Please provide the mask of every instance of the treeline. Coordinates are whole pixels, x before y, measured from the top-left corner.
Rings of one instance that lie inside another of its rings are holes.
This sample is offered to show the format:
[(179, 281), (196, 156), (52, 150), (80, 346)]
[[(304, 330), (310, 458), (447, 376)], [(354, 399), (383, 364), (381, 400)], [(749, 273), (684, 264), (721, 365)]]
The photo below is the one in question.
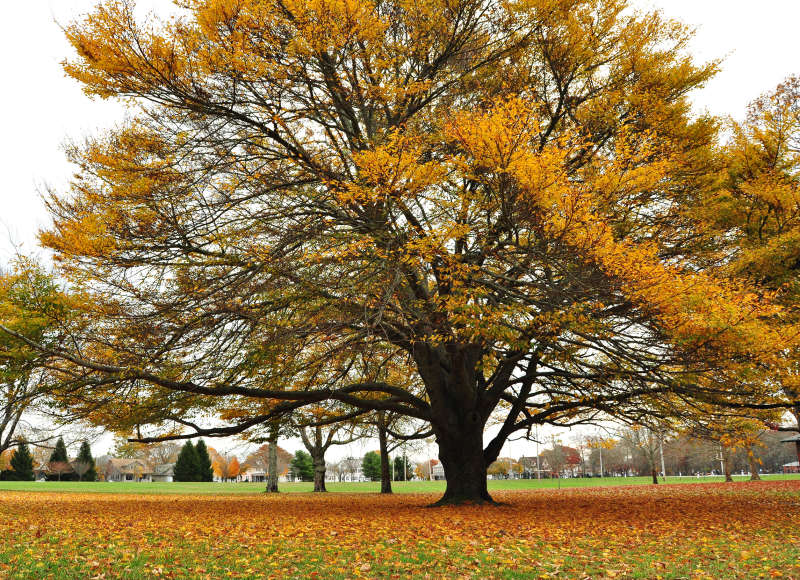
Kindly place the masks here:
[(39, 477), (52, 481), (95, 481), (99, 478), (96, 465), (88, 442), (83, 440), (76, 459), (70, 459), (63, 438), (59, 437), (47, 461), (40, 459), (39, 465), (35, 465), (34, 457), (27, 442), (23, 440), (19, 442), (15, 448), (11, 448), (4, 452), (0, 462), (0, 480), (34, 481), (38, 470)]

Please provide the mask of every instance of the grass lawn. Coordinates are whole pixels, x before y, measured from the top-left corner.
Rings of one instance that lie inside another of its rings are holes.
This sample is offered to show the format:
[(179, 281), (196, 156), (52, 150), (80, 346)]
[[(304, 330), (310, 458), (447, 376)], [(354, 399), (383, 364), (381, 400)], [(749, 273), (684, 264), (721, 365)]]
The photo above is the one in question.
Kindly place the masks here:
[[(415, 492), (390, 496), (345, 492), (374, 490), (366, 486), (338, 487), (342, 493), (302, 494), (224, 493), (247, 487), (206, 484), (172, 484), (173, 493), (60, 493), (73, 484), (27, 484), (42, 492), (0, 491), (0, 578), (349, 578), (755, 578), (800, 577), (800, 479), (701, 485), (639, 485), (529, 490), (508, 488), (517, 482), (493, 482), (493, 494), (503, 505), (426, 508), (438, 495), (425, 492), (430, 483), (408, 483), (402, 491)], [(87, 489), (143, 490), (147, 484), (83, 484)], [(170, 489), (170, 484), (151, 484), (157, 490)]]
[[(261, 494), (266, 486), (262, 483), (175, 483), (91, 482), (26, 482), (0, 481), (0, 491), (72, 492), (89, 493), (163, 494), (223, 495), (234, 494)], [(581, 487), (602, 487), (628, 485), (651, 485), (651, 477), (609, 477), (605, 478), (575, 478), (556, 480), (488, 480), (489, 491), (537, 489), (563, 489)], [(415, 493), (444, 493), (445, 483), (441, 481), (411, 481), (407, 482), (393, 482), (393, 490), (398, 494)], [(359, 483), (327, 483), (327, 488), (330, 492), (347, 493), (378, 493), (381, 485), (376, 482)], [(666, 484), (707, 483), (719, 483), (725, 480), (721, 477), (667, 477)], [(280, 483), (280, 492), (311, 492), (314, 486), (310, 482)], [(764, 475), (763, 479), (769, 481), (800, 480), (800, 475)], [(734, 476), (735, 481), (748, 481), (748, 476)]]

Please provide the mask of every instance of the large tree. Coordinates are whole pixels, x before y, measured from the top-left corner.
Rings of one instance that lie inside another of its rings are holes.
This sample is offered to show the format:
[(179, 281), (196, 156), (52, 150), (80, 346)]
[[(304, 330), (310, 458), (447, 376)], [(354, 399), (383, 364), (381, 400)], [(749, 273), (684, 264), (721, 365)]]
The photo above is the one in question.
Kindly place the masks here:
[[(626, 0), (378, 0), (356, 1), (186, 0), (176, 21), (137, 23), (130, 1), (108, 0), (66, 32), (78, 55), (65, 69), (93, 96), (124, 99), (137, 112), (124, 124), (69, 151), (79, 170), (71, 190), (48, 199), (55, 225), (41, 237), (77, 290), (86, 292), (85, 317), (72, 323), (81, 349), (49, 349), (76, 378), (66, 404), (114, 426), (151, 425), (149, 433), (176, 438), (175, 425), (206, 436), (240, 433), (307, 404), (336, 400), (346, 417), (383, 409), (430, 423), (448, 481), (443, 502), (489, 501), (485, 472), (510, 434), (544, 423), (570, 425), (604, 416), (661, 418), (696, 401), (733, 407), (781, 405), (761, 377), (794, 334), (768, 321), (782, 312), (698, 256), (705, 248), (693, 208), (720, 187), (714, 119), (691, 116), (688, 94), (711, 78), (717, 65), (695, 65), (687, 54), (688, 30), (658, 14), (633, 11)], [(501, 423), (485, 447), (484, 427), (493, 414)], [(212, 412), (224, 422), (217, 427), (192, 420)]]

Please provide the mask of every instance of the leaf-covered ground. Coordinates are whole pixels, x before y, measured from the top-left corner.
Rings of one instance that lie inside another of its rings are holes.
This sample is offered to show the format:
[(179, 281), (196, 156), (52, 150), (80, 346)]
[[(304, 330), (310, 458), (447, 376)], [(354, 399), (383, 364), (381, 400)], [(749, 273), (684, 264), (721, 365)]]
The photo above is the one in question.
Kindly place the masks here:
[(169, 496), (1, 492), (0, 497), (0, 577), (20, 578), (199, 577), (349, 578), (368, 577), (405, 578), (534, 578), (541, 577), (738, 578), (777, 577), (800, 578), (800, 481), (495, 492), (501, 507), (424, 508), (436, 495), (286, 494), (275, 496)]

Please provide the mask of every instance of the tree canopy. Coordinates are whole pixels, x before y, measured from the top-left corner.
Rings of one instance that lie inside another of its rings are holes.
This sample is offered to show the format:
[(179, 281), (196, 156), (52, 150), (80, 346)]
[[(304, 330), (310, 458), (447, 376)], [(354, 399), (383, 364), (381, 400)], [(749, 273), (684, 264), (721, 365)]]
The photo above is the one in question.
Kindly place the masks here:
[[(771, 290), (730, 274), (718, 254), (701, 207), (725, 186), (716, 120), (691, 114), (688, 95), (712, 77), (718, 65), (694, 63), (687, 51), (690, 31), (656, 12), (633, 11), (626, 0), (493, 0), (357, 1), (185, 0), (178, 19), (137, 21), (127, 0), (109, 0), (65, 31), (77, 54), (65, 67), (90, 96), (125, 99), (133, 114), (124, 124), (69, 150), (79, 170), (69, 192), (55, 192), (47, 202), (55, 223), (41, 237), (78, 293), (88, 297), (70, 329), (81, 348), (50, 348), (81, 388), (65, 394), (64, 403), (98, 422), (124, 429), (145, 425), (145, 438), (238, 434), (308, 404), (334, 401), (342, 419), (381, 409), (430, 423), (448, 481), (444, 501), (490, 501), (484, 476), (510, 434), (541, 424), (572, 425), (608, 416), (630, 421), (690, 413), (696, 404), (733, 408), (786, 406), (786, 391), (777, 394), (764, 378), (796, 342), (796, 332)], [(484, 448), (484, 428), (492, 415), (501, 426)], [(196, 416), (218, 417), (217, 425), (200, 424)]]

